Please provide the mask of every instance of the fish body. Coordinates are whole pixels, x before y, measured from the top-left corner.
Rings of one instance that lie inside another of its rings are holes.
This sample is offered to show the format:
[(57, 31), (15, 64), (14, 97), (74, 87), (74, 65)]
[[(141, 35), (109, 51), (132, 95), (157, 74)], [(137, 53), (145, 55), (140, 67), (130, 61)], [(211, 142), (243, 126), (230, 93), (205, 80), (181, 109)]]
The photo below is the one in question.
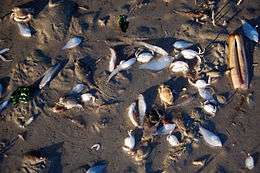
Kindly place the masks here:
[(170, 68), (172, 72), (177, 73), (185, 73), (189, 71), (189, 66), (186, 62), (182, 61), (173, 61), (175, 62), (171, 63)]
[(157, 60), (152, 60), (149, 62), (145, 64), (140, 65), (139, 68), (140, 69), (145, 69), (155, 71), (160, 71), (169, 66), (171, 62), (172, 62), (174, 58), (170, 56), (163, 56), (161, 57)]
[(69, 49), (73, 48), (79, 45), (82, 41), (83, 40), (79, 37), (74, 37), (70, 39), (62, 49), (62, 50)]

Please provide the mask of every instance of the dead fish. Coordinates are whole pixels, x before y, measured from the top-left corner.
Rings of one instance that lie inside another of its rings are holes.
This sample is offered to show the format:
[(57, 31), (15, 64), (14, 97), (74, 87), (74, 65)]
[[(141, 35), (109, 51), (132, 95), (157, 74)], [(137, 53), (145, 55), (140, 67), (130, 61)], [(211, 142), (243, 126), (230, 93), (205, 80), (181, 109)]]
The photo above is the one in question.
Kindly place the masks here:
[(203, 137), (203, 138), (207, 144), (211, 145), (209, 146), (218, 147), (222, 147), (222, 143), (219, 137), (213, 133), (206, 129), (200, 126), (199, 128), (199, 132)]
[(31, 37), (32, 35), (31, 29), (30, 28), (28, 24), (22, 23), (17, 23), (20, 33), (23, 37)]
[(160, 58), (156, 60), (152, 60), (149, 62), (145, 64), (140, 65), (139, 68), (140, 69), (145, 69), (155, 71), (159, 71), (164, 69), (165, 68), (169, 66), (174, 59), (174, 57), (168, 56), (164, 56), (160, 57)]
[(248, 156), (245, 161), (245, 164), (246, 168), (250, 170), (254, 168), (254, 159), (249, 153)]
[(136, 121), (137, 115), (136, 104), (134, 101), (128, 108), (128, 116), (130, 119), (130, 120), (135, 127), (138, 127), (139, 126), (138, 121), (137, 119)]
[(106, 170), (107, 164), (98, 164), (96, 165), (95, 165), (89, 168), (86, 173), (104, 173)]
[(69, 93), (69, 95), (77, 95), (81, 93), (85, 88), (86, 86), (83, 84), (76, 84)]
[(174, 147), (174, 146), (178, 146), (179, 145), (179, 141), (177, 137), (174, 135), (168, 135), (166, 139), (168, 141), (170, 145)]
[(163, 125), (158, 127), (155, 133), (155, 135), (168, 135), (172, 133), (176, 126), (175, 124), (167, 123), (163, 124)]
[(135, 44), (139, 46), (143, 46), (159, 54), (163, 56), (168, 56), (168, 52), (166, 51), (162, 48), (158, 46), (153, 45), (143, 42), (135, 42)]
[(57, 63), (55, 66), (51, 67), (45, 72), (44, 76), (41, 81), (39, 85), (39, 89), (41, 89), (47, 85), (53, 78), (61, 69), (62, 66), (61, 63)]
[(111, 72), (115, 69), (116, 62), (116, 58), (117, 59), (115, 50), (111, 48), (109, 48), (111, 53), (109, 64), (109, 66), (108, 71)]
[(70, 39), (62, 49), (62, 50), (69, 49), (73, 48), (77, 46), (81, 43), (82, 39), (79, 37), (74, 37)]
[(114, 76), (118, 73), (123, 70), (127, 70), (136, 62), (136, 58), (132, 58), (128, 60), (123, 62), (124, 63), (119, 64), (116, 69), (115, 68), (109, 76), (107, 80), (107, 82), (109, 82), (113, 76)]
[(258, 43), (259, 39), (259, 35), (255, 28), (247, 22), (245, 20), (241, 20), (243, 26), (242, 26), (244, 34), (246, 37), (255, 42)]
[(139, 113), (140, 125), (143, 126), (144, 120), (146, 114), (146, 110), (147, 108), (145, 100), (143, 95), (141, 94), (139, 94), (138, 99), (138, 109)]
[(179, 49), (185, 49), (189, 48), (194, 45), (194, 43), (187, 41), (183, 40), (179, 40), (177, 41), (173, 44), (173, 46), (174, 48)]

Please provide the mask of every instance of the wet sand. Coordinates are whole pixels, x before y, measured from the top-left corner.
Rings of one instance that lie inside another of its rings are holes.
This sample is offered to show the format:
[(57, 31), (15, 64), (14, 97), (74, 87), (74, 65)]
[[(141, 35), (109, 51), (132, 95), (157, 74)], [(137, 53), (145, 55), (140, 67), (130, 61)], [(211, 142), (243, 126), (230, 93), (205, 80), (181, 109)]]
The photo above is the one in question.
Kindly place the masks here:
[[(182, 9), (186, 7), (194, 7), (194, 2), (182, 0), (171, 1), (167, 4), (159, 0), (152, 0), (131, 12), (133, 2), (120, 0), (108, 1), (89, 1), (77, 0), (75, 8), (66, 7), (65, 12), (70, 13), (69, 23), (58, 23), (65, 20), (63, 15), (60, 11), (54, 12), (48, 9), (46, 1), (41, 0), (31, 6), (38, 10), (31, 24), (36, 31), (32, 38), (24, 38), (20, 36), (16, 24), (9, 19), (9, 15), (0, 19), (0, 48), (10, 48), (10, 51), (6, 54), (8, 59), (14, 60), (10, 63), (0, 61), (0, 81), (9, 85), (3, 96), (7, 97), (17, 86), (29, 85), (41, 77), (44, 71), (62, 59), (70, 59), (59, 75), (39, 94), (45, 101), (44, 111), (26, 128), (21, 128), (14, 122), (13, 117), (22, 116), (29, 117), (31, 113), (27, 105), (21, 105), (16, 108), (11, 108), (4, 113), (0, 122), (0, 141), (10, 141), (19, 134), (23, 134), (24, 140), (18, 139), (12, 147), (0, 154), (0, 173), (18, 172), (24, 154), (33, 150), (40, 151), (48, 160), (47, 168), (43, 171), (56, 173), (63, 172), (84, 172), (84, 169), (97, 162), (102, 161), (108, 163), (107, 172), (112, 173), (128, 173), (141, 172), (158, 173), (163, 171), (170, 172), (250, 172), (245, 169), (244, 162), (248, 152), (253, 155), (256, 161), (255, 168), (251, 172), (260, 172), (259, 160), (260, 148), (260, 139), (259, 130), (260, 120), (258, 104), (260, 96), (260, 69), (258, 65), (254, 69), (250, 88), (256, 103), (246, 104), (247, 93), (236, 93), (230, 103), (220, 108), (215, 117), (209, 119), (212, 129), (218, 132), (223, 144), (223, 148), (211, 148), (200, 138), (198, 145), (189, 152), (185, 152), (176, 163), (165, 164), (166, 155), (171, 149), (164, 136), (157, 139), (150, 156), (145, 164), (139, 165), (122, 150), (124, 139), (127, 135), (127, 131), (134, 128), (127, 116), (126, 108), (142, 93), (148, 105), (148, 109), (159, 100), (156, 97), (158, 84), (166, 83), (176, 90), (186, 87), (193, 92), (197, 91), (190, 86), (184, 78), (175, 75), (166, 70), (156, 73), (138, 69), (138, 65), (134, 65), (127, 73), (120, 74), (116, 79), (118, 83), (111, 82), (106, 85), (108, 63), (110, 54), (109, 47), (104, 40), (115, 40), (122, 36), (131, 37), (147, 37), (149, 43), (163, 47), (168, 52), (172, 51), (172, 45), (176, 39), (190, 40), (204, 47), (221, 32), (220, 36), (216, 41), (225, 42), (227, 34), (231, 33), (241, 26), (240, 17), (248, 19), (252, 24), (260, 25), (260, 1), (245, 1), (237, 8), (243, 10), (232, 18), (235, 8), (229, 11), (223, 18), (231, 19), (226, 30), (221, 27), (213, 27), (211, 23), (200, 25), (191, 22), (190, 18), (172, 13), (173, 9)], [(77, 83), (81, 82), (80, 78), (75, 72), (75, 62), (81, 62), (94, 72), (93, 77), (97, 84), (106, 94), (114, 96), (120, 102), (98, 109), (90, 105), (80, 109), (75, 108), (61, 113), (53, 113), (49, 108), (62, 96), (66, 93)], [(126, 33), (121, 32), (113, 23), (113, 17), (121, 14), (129, 14), (129, 28)], [(0, 16), (5, 16), (13, 7), (29, 3), (25, 0), (18, 1), (2, 0), (0, 4)], [(230, 76), (225, 76), (214, 86), (218, 93), (233, 92)], [(80, 36), (84, 38), (83, 43), (78, 47), (67, 51), (60, 50), (72, 36)], [(212, 159), (203, 169), (192, 166), (191, 161), (208, 154)], [(133, 52), (131, 46), (116, 48), (117, 55), (120, 60), (128, 59)], [(258, 44), (253, 47), (252, 52), (253, 62), (259, 64), (260, 49)], [(104, 27), (99, 26), (97, 20), (108, 15), (110, 15), (111, 22)], [(191, 111), (190, 107), (173, 110), (173, 117), (178, 114), (186, 114)], [(92, 150), (91, 146), (99, 142), (102, 146), (99, 151)], [(43, 22), (50, 24), (56, 21), (57, 32)], [(221, 1), (220, 6), (225, 3)], [(40, 51), (44, 56), (39, 55)]]

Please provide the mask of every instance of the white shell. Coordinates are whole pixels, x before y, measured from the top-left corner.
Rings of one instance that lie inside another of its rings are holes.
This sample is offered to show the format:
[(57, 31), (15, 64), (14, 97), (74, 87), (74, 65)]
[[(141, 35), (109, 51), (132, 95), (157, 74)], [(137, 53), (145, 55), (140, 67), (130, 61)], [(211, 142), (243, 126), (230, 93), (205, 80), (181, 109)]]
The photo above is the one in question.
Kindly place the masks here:
[(215, 115), (217, 111), (217, 107), (214, 105), (210, 103), (207, 103), (203, 106), (203, 110), (209, 114), (214, 116)]
[(111, 57), (110, 58), (108, 71), (111, 72), (115, 69), (116, 59), (117, 59), (115, 50), (111, 48), (109, 48), (111, 53)]
[(179, 142), (176, 136), (174, 135), (168, 135), (166, 139), (169, 143), (171, 146), (175, 146), (179, 145)]
[(195, 51), (190, 49), (184, 49), (186, 50), (182, 50), (181, 53), (185, 59), (195, 59), (193, 58), (198, 57), (198, 52)]
[(245, 163), (246, 168), (250, 170), (254, 168), (254, 160), (252, 156), (250, 155), (246, 158)]
[(176, 41), (173, 45), (174, 48), (179, 49), (186, 49), (194, 45), (192, 44), (194, 43), (192, 43), (188, 41), (183, 40), (180, 40)]
[(168, 56), (164, 56), (160, 57), (160, 58), (156, 60), (152, 60), (149, 62), (145, 64), (140, 65), (139, 68), (140, 69), (145, 69), (154, 71), (158, 71), (162, 70), (170, 65), (171, 62), (173, 61), (174, 57)]
[(96, 165), (89, 168), (86, 173), (105, 173), (105, 172), (107, 165), (108, 164), (98, 164), (100, 165)]
[(208, 87), (204, 88), (198, 88), (199, 94), (203, 99), (210, 102), (215, 104), (216, 102), (216, 100), (214, 98), (214, 93), (212, 89)]
[(243, 31), (245, 36), (251, 40), (257, 42), (258, 44), (259, 39), (259, 35), (255, 28), (252, 26), (247, 22), (245, 20), (241, 20), (243, 27), (242, 25)]
[(136, 45), (143, 46), (155, 52), (164, 56), (168, 56), (168, 52), (161, 48), (161, 47), (153, 45), (143, 42), (135, 42)]
[(137, 61), (142, 63), (146, 63), (150, 61), (153, 57), (154, 55), (152, 53), (148, 52), (144, 52), (140, 53), (137, 57)]
[(74, 37), (70, 39), (62, 49), (63, 50), (73, 48), (77, 46), (81, 43), (82, 39), (79, 37)]
[(211, 145), (209, 146), (218, 147), (222, 147), (222, 143), (219, 137), (213, 133), (206, 129), (200, 126), (199, 128), (199, 132), (203, 137), (203, 138), (207, 144)]
[(164, 124), (156, 130), (155, 135), (167, 135), (172, 133), (176, 126), (175, 124)]
[(23, 37), (31, 37), (32, 35), (30, 27), (28, 25), (21, 23), (17, 23), (20, 33)]
[(144, 97), (142, 94), (139, 94), (138, 99), (138, 108), (139, 114), (140, 124), (142, 127), (144, 120), (144, 119), (146, 112), (147, 107), (146, 104)]
[(41, 89), (49, 83), (57, 72), (61, 69), (61, 64), (59, 63), (55, 65), (56, 66), (51, 67), (45, 72), (44, 76), (41, 81), (39, 85), (39, 89)]
[(91, 94), (89, 93), (85, 93), (81, 95), (81, 101), (85, 103), (86, 102), (88, 102), (92, 100), (93, 103), (95, 101), (95, 97)]
[(112, 71), (108, 78), (107, 82), (109, 82), (111, 78), (117, 74), (119, 72), (123, 70), (127, 70), (128, 69), (136, 62), (136, 58), (132, 58), (128, 60), (123, 62), (124, 63), (120, 63), (117, 67), (117, 68)]
[(135, 117), (137, 113), (136, 108), (136, 104), (134, 101), (128, 108), (128, 116), (130, 119), (130, 120), (135, 127), (139, 126), (137, 120), (136, 122), (136, 117)]
[(184, 73), (189, 71), (189, 66), (186, 62), (182, 61), (176, 61), (172, 63), (171, 62), (170, 68), (172, 72), (177, 73), (182, 72)]
[(135, 145), (135, 139), (133, 135), (132, 136), (131, 132), (128, 132), (129, 136), (128, 137), (124, 139), (124, 147), (130, 150), (134, 149)]

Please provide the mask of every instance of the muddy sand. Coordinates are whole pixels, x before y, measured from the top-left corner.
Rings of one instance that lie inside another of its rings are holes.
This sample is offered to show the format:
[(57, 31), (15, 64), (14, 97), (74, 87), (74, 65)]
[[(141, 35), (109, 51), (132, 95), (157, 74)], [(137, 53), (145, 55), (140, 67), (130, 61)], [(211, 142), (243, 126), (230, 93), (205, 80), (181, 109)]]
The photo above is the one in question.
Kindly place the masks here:
[[(133, 173), (146, 172), (151, 173), (170, 172), (203, 172), (207, 173), (224, 172), (230, 173), (245, 172), (260, 172), (259, 156), (260, 152), (260, 137), (259, 133), (260, 119), (258, 106), (260, 97), (260, 66), (254, 66), (249, 91), (245, 92), (234, 92), (229, 75), (220, 77), (217, 83), (212, 84), (216, 93), (231, 96), (229, 101), (221, 106), (214, 117), (203, 114), (204, 118), (201, 125), (215, 132), (220, 138), (224, 146), (216, 148), (208, 146), (198, 133), (198, 141), (186, 145), (178, 156), (177, 150), (168, 143), (165, 135), (155, 137), (148, 142), (150, 151), (148, 158), (138, 162), (122, 149), (128, 131), (134, 128), (127, 115), (127, 107), (136, 100), (139, 94), (143, 94), (147, 105), (147, 113), (155, 106), (164, 109), (157, 95), (157, 87), (163, 83), (169, 85), (174, 92), (177, 100), (184, 86), (190, 95), (196, 95), (197, 90), (188, 83), (186, 78), (180, 75), (172, 73), (168, 68), (158, 72), (138, 69), (139, 63), (134, 64), (130, 69), (119, 74), (108, 83), (106, 81), (109, 75), (108, 68), (110, 57), (109, 47), (114, 48), (118, 58), (117, 62), (131, 58), (136, 50), (134, 46), (112, 46), (123, 37), (132, 39), (137, 38), (146, 38), (144, 42), (159, 46), (172, 54), (174, 42), (179, 39), (188, 40), (197, 44), (204, 48), (212, 47), (204, 59), (214, 59), (217, 45), (225, 45), (228, 34), (241, 30), (240, 18), (244, 18), (251, 24), (255, 26), (260, 24), (260, 0), (244, 0), (238, 7), (234, 2), (224, 1), (217, 2), (217, 26), (213, 26), (209, 18), (203, 23), (195, 22), (191, 17), (175, 12), (202, 8), (193, 1), (183, 0), (171, 0), (167, 2), (160, 0), (126, 1), (121, 0), (93, 1), (77, 0), (58, 3), (53, 7), (48, 7), (48, 0), (37, 0), (33, 1), (25, 0), (14, 1), (10, 0), (0, 0), (0, 49), (10, 48), (4, 57), (13, 61), (9, 62), (0, 61), (0, 81), (4, 88), (0, 101), (7, 99), (18, 86), (31, 85), (41, 78), (45, 71), (58, 62), (67, 60), (66, 65), (48, 86), (44, 87), (36, 97), (36, 104), (19, 104), (6, 110), (1, 113), (0, 130), (0, 172), (4, 173), (23, 172), (49, 172), (53, 173), (66, 172), (78, 173), (84, 172), (92, 165), (102, 163), (108, 164), (106, 172), (113, 173)], [(76, 83), (96, 84), (102, 93), (92, 87), (89, 92), (96, 96), (96, 103), (88, 102), (81, 108), (74, 108), (56, 113), (51, 109), (59, 99), (70, 91)], [(11, 10), (16, 6), (34, 9), (33, 18), (29, 23), (34, 32), (31, 38), (22, 37), (19, 33), (17, 23), (10, 19)], [(174, 119), (181, 119), (187, 128), (192, 122), (191, 115), (195, 108), (201, 107), (198, 95), (193, 101), (184, 106), (177, 107), (165, 113)], [(258, 44), (253, 44), (246, 38), (250, 58), (254, 64), (259, 64), (260, 49)], [(123, 14), (128, 16), (129, 26), (126, 32), (122, 32), (116, 23), (117, 16)], [(61, 50), (67, 41), (74, 36), (79, 36), (83, 41), (79, 46), (66, 50)], [(245, 160), (248, 153), (254, 157), (255, 167), (250, 171), (245, 168)], [(206, 158), (205, 166), (195, 166), (191, 163), (198, 158)], [(100, 150), (90, 149), (94, 144), (100, 144)], [(27, 127), (25, 123), (32, 115), (34, 119)], [(200, 0), (199, 5), (207, 2)]]

